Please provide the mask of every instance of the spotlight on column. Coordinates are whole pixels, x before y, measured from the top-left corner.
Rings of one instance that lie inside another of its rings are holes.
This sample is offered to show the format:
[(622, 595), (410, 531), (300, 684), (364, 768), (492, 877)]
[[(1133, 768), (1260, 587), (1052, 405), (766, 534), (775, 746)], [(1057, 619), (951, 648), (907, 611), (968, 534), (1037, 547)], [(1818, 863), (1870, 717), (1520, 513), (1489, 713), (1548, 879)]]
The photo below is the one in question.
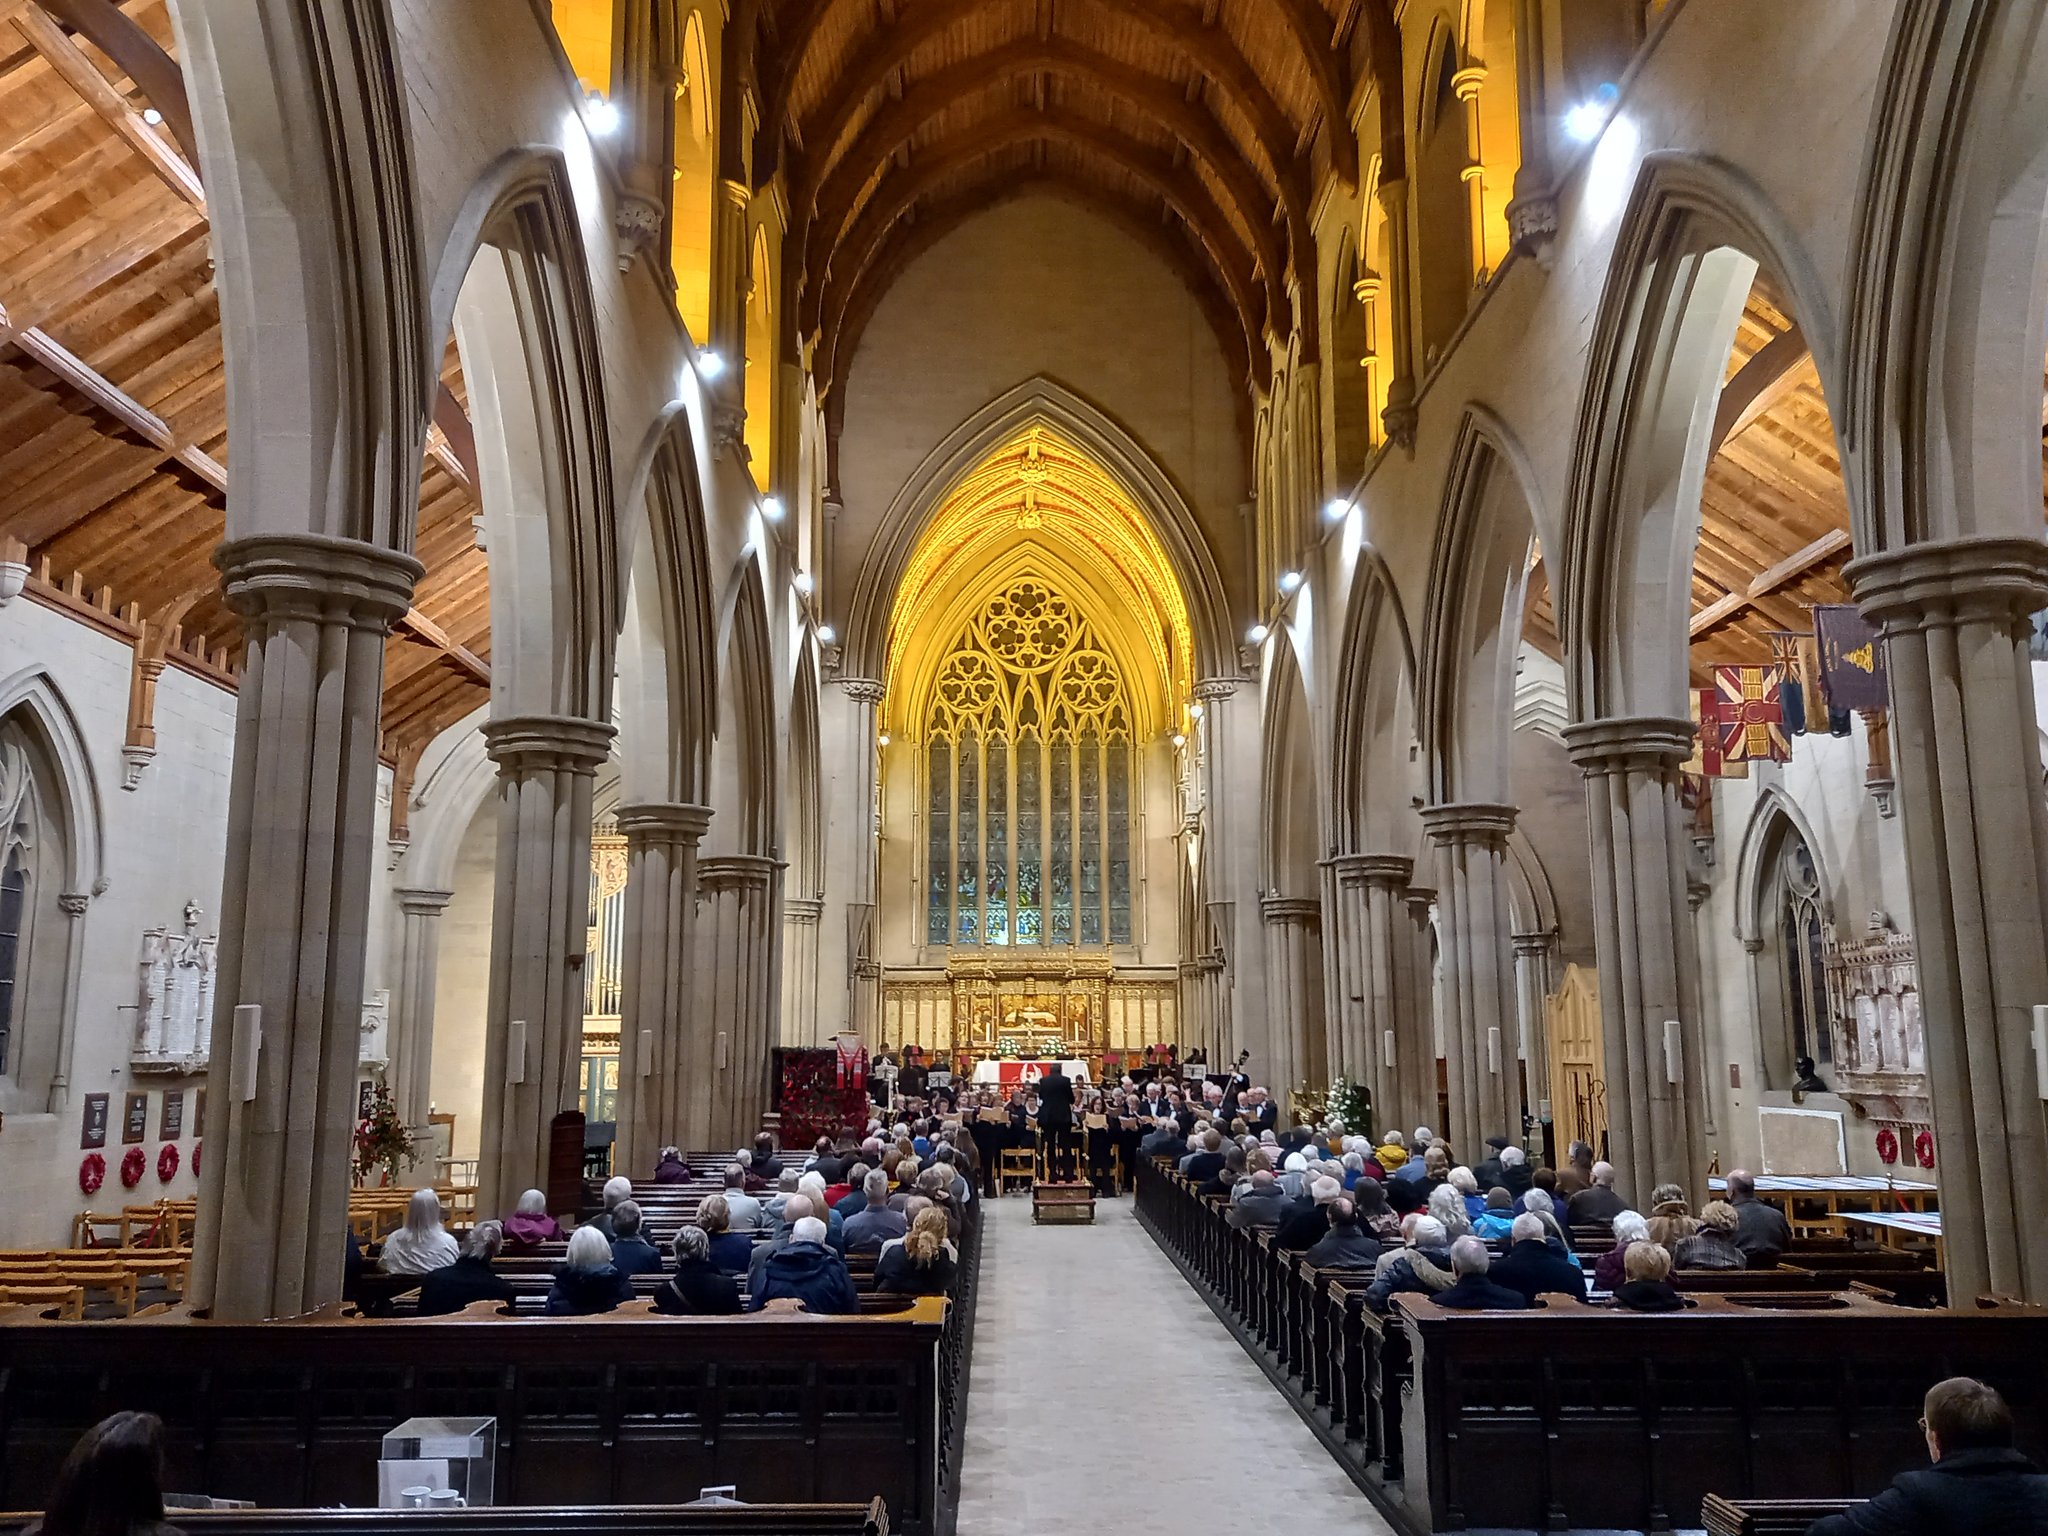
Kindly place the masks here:
[(1246, 638), (1247, 642), (1255, 646), (1263, 644), (1268, 637), (1269, 633), (1268, 626), (1262, 623), (1256, 623), (1247, 631)]
[(761, 514), (769, 523), (780, 523), (784, 516), (784, 505), (779, 497), (773, 495), (763, 496), (760, 505)]
[(163, 120), (161, 112), (153, 107), (144, 109), (141, 115), (143, 122), (148, 125), (154, 127), (162, 124)]
[(813, 579), (808, 572), (798, 571), (793, 578), (793, 586), (800, 595), (807, 596), (812, 593), (814, 586)]
[(1567, 134), (1578, 142), (1589, 143), (1598, 138), (1606, 124), (1619, 95), (1618, 89), (1613, 83), (1605, 83), (1589, 98), (1568, 109), (1564, 115), (1563, 125)]
[(600, 137), (608, 137), (618, 129), (621, 119), (620, 112), (616, 104), (593, 92), (586, 98), (584, 115), (589, 132)]
[(885, 748), (889, 746), (891, 738), (888, 733), (884, 732), (879, 734), (877, 740), (879, 746)]
[(1198, 720), (1202, 718), (1205, 712), (1205, 707), (1200, 701), (1189, 703), (1188, 710), (1191, 718)]
[(1303, 583), (1303, 577), (1300, 572), (1291, 570), (1282, 573), (1278, 580), (1279, 587), (1282, 592), (1290, 595), (1299, 589)]
[(725, 370), (726, 362), (718, 352), (709, 350), (699, 352), (696, 359), (696, 368), (700, 378), (708, 382), (717, 379)]
[(821, 625), (817, 630), (817, 638), (821, 644), (830, 645), (836, 641), (836, 631), (830, 625)]
[(1176, 750), (1183, 748), (1186, 744), (1186, 738), (1182, 733), (1176, 732), (1171, 736), (1171, 743)]
[(1333, 498), (1325, 505), (1324, 514), (1326, 520), (1334, 523), (1342, 520), (1350, 509), (1350, 502), (1343, 498)]

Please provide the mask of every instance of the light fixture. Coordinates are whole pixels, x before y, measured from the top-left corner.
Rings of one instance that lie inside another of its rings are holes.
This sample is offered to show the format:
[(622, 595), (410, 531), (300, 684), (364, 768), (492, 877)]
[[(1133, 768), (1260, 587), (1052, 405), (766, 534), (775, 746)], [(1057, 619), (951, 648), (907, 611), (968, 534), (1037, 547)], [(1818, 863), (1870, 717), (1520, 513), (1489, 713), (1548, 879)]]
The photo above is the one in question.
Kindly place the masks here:
[(621, 119), (619, 108), (611, 101), (596, 93), (592, 93), (586, 97), (584, 113), (586, 124), (591, 133), (600, 137), (608, 137), (618, 129)]
[(1181, 749), (1185, 746), (1186, 742), (1185, 736), (1181, 733), (1175, 732), (1171, 738), (1172, 745), (1177, 749)]
[(160, 111), (152, 106), (144, 109), (141, 115), (143, 122), (152, 127), (160, 125), (163, 121), (163, 117)]
[(696, 361), (697, 372), (701, 378), (707, 381), (717, 379), (725, 371), (726, 363), (717, 351), (706, 350), (698, 353)]
[(891, 738), (887, 732), (883, 732), (878, 735), (878, 746), (885, 748), (889, 746)]
[(761, 498), (760, 511), (764, 518), (771, 523), (780, 523), (784, 516), (784, 504), (778, 496), (768, 495)]
[(1589, 143), (1599, 137), (1618, 98), (1618, 89), (1613, 83), (1605, 83), (1598, 88), (1592, 96), (1567, 110), (1563, 119), (1564, 129), (1570, 137), (1582, 143)]
[(836, 632), (832, 626), (826, 625), (820, 625), (816, 631), (819, 642), (826, 645), (833, 644), (836, 640)]
[(1247, 642), (1256, 646), (1264, 643), (1270, 633), (1268, 627), (1262, 623), (1256, 623), (1247, 631), (1246, 638)]
[(1202, 718), (1205, 712), (1205, 707), (1200, 701), (1189, 703), (1188, 711), (1191, 718), (1198, 720)]
[(808, 572), (798, 571), (793, 578), (793, 586), (800, 595), (808, 596), (812, 593), (814, 585), (813, 579)]
[(1325, 506), (1324, 513), (1326, 520), (1333, 522), (1342, 520), (1350, 508), (1350, 503), (1342, 498), (1333, 498)]
[(1282, 573), (1277, 582), (1282, 593), (1291, 594), (1298, 590), (1302, 584), (1304, 578), (1300, 572), (1291, 570)]

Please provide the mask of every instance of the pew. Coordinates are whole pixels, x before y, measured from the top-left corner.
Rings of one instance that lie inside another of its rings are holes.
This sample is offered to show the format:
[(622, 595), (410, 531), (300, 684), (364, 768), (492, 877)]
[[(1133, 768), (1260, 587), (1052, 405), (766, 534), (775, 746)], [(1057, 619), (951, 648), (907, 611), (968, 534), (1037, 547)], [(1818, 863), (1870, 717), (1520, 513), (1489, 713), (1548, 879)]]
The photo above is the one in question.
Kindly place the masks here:
[(1939, 1271), (1888, 1265), (1846, 1245), (1819, 1245), (1820, 1267), (1681, 1275), (1692, 1306), (1681, 1314), (1641, 1315), (1566, 1297), (1547, 1298), (1540, 1312), (1447, 1313), (1422, 1296), (1401, 1295), (1385, 1317), (1365, 1309), (1366, 1271), (1317, 1271), (1261, 1234), (1230, 1230), (1221, 1201), (1202, 1198), (1171, 1170), (1149, 1163), (1138, 1170), (1138, 1217), (1342, 1465), (1406, 1536), (1473, 1528), (1658, 1530), (1692, 1526), (1709, 1491), (1747, 1507), (1755, 1500), (1869, 1497), (1923, 1457), (1914, 1423), (1927, 1385), (1959, 1371), (1993, 1381), (2015, 1408), (2022, 1448), (2036, 1454), (2048, 1441), (2048, 1386), (2027, 1363), (2048, 1351), (2048, 1309), (2019, 1307), (1964, 1311), (1890, 1304), (1892, 1287), (1938, 1301)]
[[(292, 1508), (169, 1510), (170, 1520), (192, 1536), (558, 1536), (562, 1530), (576, 1530), (580, 1536), (891, 1536), (886, 1501), (876, 1499), (864, 1502), (802, 1504), (692, 1505), (677, 1504), (606, 1507), (541, 1506), (476, 1508), (444, 1511)], [(38, 1515), (24, 1512), (0, 1513), (0, 1536), (18, 1536)]]
[(1773, 1500), (1731, 1500), (1710, 1493), (1703, 1502), (1701, 1523), (1711, 1536), (1801, 1536), (1814, 1520), (1842, 1512), (1853, 1504), (1852, 1500), (1797, 1499)]

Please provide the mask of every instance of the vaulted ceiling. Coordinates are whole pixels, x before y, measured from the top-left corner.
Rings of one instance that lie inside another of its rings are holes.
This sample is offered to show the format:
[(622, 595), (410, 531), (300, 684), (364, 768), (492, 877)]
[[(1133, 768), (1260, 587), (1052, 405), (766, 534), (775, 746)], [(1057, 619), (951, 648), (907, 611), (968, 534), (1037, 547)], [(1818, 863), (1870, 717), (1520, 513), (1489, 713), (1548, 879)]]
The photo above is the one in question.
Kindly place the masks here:
[[(799, 338), (818, 339), (817, 374), (827, 393), (840, 381), (873, 306), (914, 256), (975, 211), (1027, 184), (1051, 183), (1095, 206), (1151, 247), (1199, 298), (1237, 376), (1264, 382), (1268, 334), (1285, 337), (1294, 324), (1288, 283), (1315, 293), (1308, 205), (1323, 168), (1355, 185), (1359, 154), (1345, 117), (1357, 70), (1367, 69), (1398, 92), (1399, 45), (1388, 0), (763, 0), (754, 66), (764, 108), (753, 168), (759, 185), (784, 170), (792, 220), (786, 268)], [(1303, 344), (1313, 357), (1313, 302)]]

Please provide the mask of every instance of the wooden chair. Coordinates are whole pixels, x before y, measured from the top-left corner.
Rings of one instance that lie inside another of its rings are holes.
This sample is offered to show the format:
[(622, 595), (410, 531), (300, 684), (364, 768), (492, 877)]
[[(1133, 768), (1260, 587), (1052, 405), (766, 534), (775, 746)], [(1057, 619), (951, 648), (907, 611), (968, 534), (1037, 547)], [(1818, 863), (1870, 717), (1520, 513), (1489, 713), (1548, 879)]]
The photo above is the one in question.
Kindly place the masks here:
[(1037, 1161), (1035, 1147), (1004, 1147), (1001, 1152), (998, 1187), (1000, 1193), (1007, 1194), (1020, 1184), (1027, 1192), (1037, 1180)]
[(0, 1303), (55, 1309), (55, 1314), (60, 1320), (73, 1321), (82, 1320), (85, 1294), (82, 1287), (58, 1285), (17, 1285), (0, 1282)]

